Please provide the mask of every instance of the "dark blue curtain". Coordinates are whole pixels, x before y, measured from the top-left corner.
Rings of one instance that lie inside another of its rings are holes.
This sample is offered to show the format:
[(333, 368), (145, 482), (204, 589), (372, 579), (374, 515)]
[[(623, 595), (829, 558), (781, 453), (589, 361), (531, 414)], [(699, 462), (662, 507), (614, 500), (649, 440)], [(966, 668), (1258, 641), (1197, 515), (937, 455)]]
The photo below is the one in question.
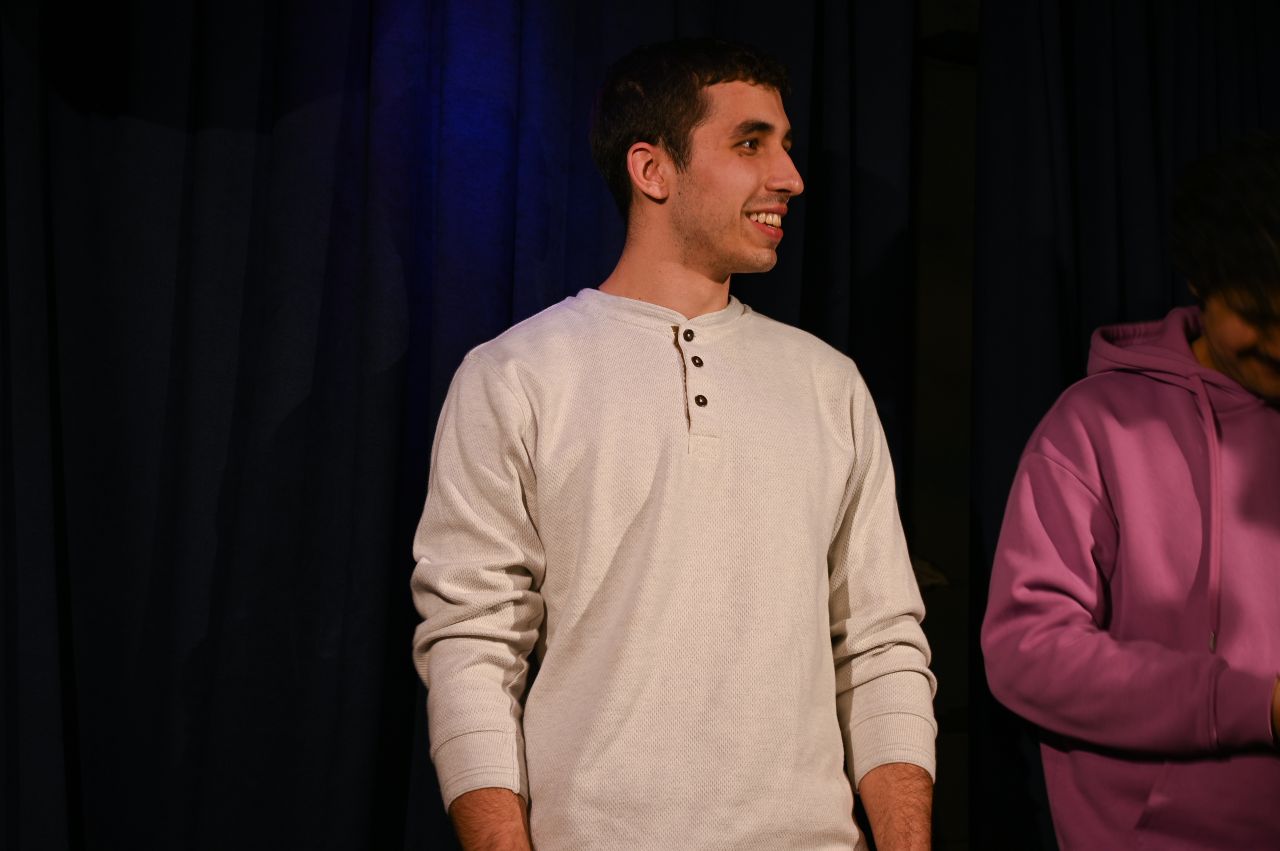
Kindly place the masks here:
[(452, 841), (423, 741), (423, 701), (410, 660), (409, 542), (425, 490), (430, 438), (447, 383), (466, 349), (606, 274), (621, 244), (621, 223), (589, 159), (585, 136), (594, 89), (606, 64), (637, 44), (680, 35), (716, 35), (759, 43), (791, 66), (798, 163), (809, 184), (777, 270), (734, 286), (759, 311), (808, 328), (857, 358), (878, 400), (901, 468), (906, 461), (913, 346), (909, 234), (913, 9), (903, 2), (673, 3), (658, 9), (623, 3), (418, 0), (97, 4), (56, 0), (7, 4), (0, 14), (4, 209), (0, 240), (0, 549), (3, 553), (0, 835), (5, 848), (449, 848)]
[[(988, 573), (1009, 487), (1023, 444), (1060, 392), (1084, 374), (1089, 335), (1099, 324), (1160, 318), (1174, 305), (1191, 302), (1184, 283), (1171, 274), (1166, 211), (1176, 174), (1189, 161), (1252, 128), (1280, 129), (1280, 6), (1267, 0), (1127, 0), (1123, 1), (989, 0), (983, 4), (978, 147), (978, 193), (974, 330), (974, 558), (981, 578)], [(1053, 845), (1034, 739), (989, 697), (977, 658), (973, 688), (973, 831), (976, 847), (1033, 847), (1035, 839)], [(986, 582), (976, 582), (973, 605), (975, 632), (985, 606)]]

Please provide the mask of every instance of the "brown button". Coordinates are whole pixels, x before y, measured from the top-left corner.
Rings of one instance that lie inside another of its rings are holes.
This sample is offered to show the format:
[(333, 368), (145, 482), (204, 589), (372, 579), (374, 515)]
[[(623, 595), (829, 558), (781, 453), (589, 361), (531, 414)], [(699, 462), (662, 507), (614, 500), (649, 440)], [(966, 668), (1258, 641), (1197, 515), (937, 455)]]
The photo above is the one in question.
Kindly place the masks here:
[(699, 394), (700, 395), (695, 396), (694, 400), (697, 406), (701, 407), (705, 407), (708, 402), (707, 398), (703, 395)]
[(693, 329), (686, 329), (683, 333), (683, 339), (686, 341), (692, 341), (695, 336)]
[(702, 367), (704, 362), (700, 357), (695, 355), (691, 360), (695, 367)]

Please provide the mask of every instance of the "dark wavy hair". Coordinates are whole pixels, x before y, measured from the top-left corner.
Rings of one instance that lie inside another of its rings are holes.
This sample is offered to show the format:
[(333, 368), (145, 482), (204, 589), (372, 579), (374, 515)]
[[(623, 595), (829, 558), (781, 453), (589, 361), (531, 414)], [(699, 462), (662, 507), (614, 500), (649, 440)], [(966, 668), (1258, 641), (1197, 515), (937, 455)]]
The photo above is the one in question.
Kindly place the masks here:
[(703, 89), (717, 83), (742, 81), (776, 89), (783, 97), (790, 94), (786, 69), (779, 61), (754, 47), (715, 39), (704, 38), (678, 40), (640, 47), (610, 66), (597, 98), (590, 136), (593, 157), (625, 221), (631, 203), (631, 184), (626, 165), (627, 150), (638, 141), (661, 145), (669, 152), (676, 167), (682, 170), (689, 164), (692, 131), (706, 116), (708, 105)]
[(1172, 262), (1177, 273), (1185, 278), (1200, 303), (1218, 293), (1243, 316), (1264, 322), (1280, 321), (1277, 309), (1280, 304), (1280, 134), (1257, 132), (1239, 139), (1192, 163), (1179, 178), (1172, 206)]

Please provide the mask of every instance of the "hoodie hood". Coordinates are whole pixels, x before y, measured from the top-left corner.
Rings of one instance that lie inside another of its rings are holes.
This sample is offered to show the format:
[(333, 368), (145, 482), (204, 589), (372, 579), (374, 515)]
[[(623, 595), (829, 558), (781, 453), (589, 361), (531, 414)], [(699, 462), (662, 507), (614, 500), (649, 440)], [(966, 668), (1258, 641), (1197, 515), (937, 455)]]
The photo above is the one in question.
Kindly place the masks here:
[(1199, 362), (1191, 349), (1191, 342), (1201, 335), (1201, 315), (1198, 307), (1180, 307), (1174, 309), (1162, 320), (1105, 326), (1096, 330), (1092, 336), (1087, 372), (1091, 375), (1114, 371), (1136, 372), (1195, 393), (1201, 385), (1210, 390), (1214, 410), (1222, 414), (1240, 407), (1254, 407), (1266, 403), (1226, 375)]

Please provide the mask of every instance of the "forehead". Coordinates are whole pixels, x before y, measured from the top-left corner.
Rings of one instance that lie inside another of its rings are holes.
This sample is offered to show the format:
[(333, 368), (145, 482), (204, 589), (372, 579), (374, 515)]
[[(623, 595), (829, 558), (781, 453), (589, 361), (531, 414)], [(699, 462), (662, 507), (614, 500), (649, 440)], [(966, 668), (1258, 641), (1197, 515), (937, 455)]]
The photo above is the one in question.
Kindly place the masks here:
[(700, 127), (726, 133), (745, 121), (760, 121), (770, 123), (783, 134), (790, 130), (779, 92), (773, 88), (740, 81), (713, 84), (705, 88), (703, 93), (708, 105), (707, 114)]

